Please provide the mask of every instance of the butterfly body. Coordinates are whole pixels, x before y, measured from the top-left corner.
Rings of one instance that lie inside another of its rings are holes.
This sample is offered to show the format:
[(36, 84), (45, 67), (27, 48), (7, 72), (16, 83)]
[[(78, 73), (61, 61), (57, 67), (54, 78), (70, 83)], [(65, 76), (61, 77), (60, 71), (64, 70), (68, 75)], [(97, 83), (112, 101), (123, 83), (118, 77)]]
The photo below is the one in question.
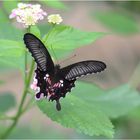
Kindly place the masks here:
[(71, 90), (71, 88), (75, 86), (74, 84), (75, 80), (72, 80), (70, 81), (64, 78), (63, 75), (60, 75), (61, 71), (61, 70), (57, 65), (55, 68), (55, 73), (52, 75), (54, 76), (50, 75), (49, 74), (49, 73), (40, 71), (38, 67), (35, 71), (36, 74), (35, 75), (34, 81), (37, 81), (36, 84), (37, 87), (39, 87), (39, 90), (37, 90), (36, 95), (36, 99), (38, 100), (43, 97), (42, 96), (46, 97), (50, 100), (52, 101), (55, 100), (59, 100), (59, 98), (64, 97), (65, 97), (65, 94)]
[(56, 100), (56, 106), (57, 110), (60, 110), (61, 108), (59, 101), (59, 100), (61, 97), (65, 97), (66, 93), (71, 91), (72, 87), (75, 87), (75, 82), (77, 79), (78, 78), (85, 75), (99, 72), (103, 71), (106, 67), (106, 64), (100, 61), (92, 60), (83, 61), (72, 64), (63, 68), (62, 68), (58, 65), (54, 65), (54, 64), (49, 53), (47, 49), (41, 41), (41, 40), (32, 34), (28, 33), (27, 32), (24, 36), (24, 42), (26, 45), (26, 46), (32, 55), (37, 64), (37, 69), (36, 67), (35, 74), (33, 83), (31, 86), (32, 89), (36, 91), (36, 95), (35, 96), (37, 100), (39, 100), (45, 97), (50, 101)]

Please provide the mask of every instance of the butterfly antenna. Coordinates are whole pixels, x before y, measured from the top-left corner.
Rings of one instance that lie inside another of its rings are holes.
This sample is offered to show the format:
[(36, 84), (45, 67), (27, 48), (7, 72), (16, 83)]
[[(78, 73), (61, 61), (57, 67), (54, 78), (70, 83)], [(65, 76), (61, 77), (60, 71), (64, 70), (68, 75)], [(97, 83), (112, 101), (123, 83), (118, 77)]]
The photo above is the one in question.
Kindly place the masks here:
[(76, 55), (75, 53), (74, 55), (60, 62), (60, 64), (64, 63), (64, 62), (69, 60), (77, 56)]
[(56, 56), (53, 48), (51, 44), (51, 49), (55, 58), (57, 63), (58, 63), (58, 60), (57, 56)]

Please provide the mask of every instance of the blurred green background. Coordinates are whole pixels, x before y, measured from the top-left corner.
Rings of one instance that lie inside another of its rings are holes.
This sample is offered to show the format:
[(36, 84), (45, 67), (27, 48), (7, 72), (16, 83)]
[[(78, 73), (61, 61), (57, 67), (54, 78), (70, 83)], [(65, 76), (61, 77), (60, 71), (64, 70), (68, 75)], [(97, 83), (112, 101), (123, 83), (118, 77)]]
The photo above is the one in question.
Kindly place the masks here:
[[(61, 2), (57, 1), (54, 2), (50, 1), (31, 1), (34, 3), (38, 3), (42, 4), (44, 9), (49, 13), (59, 13), (63, 18), (65, 24), (87, 31), (103, 32), (110, 33), (100, 39), (99, 39), (94, 43), (85, 47), (78, 48), (71, 53), (71, 55), (75, 54), (77, 56), (61, 64), (64, 66), (77, 61), (91, 59), (103, 60), (107, 65), (107, 70), (101, 74), (85, 77), (80, 80), (93, 84), (94, 83), (106, 90), (110, 90), (110, 95), (120, 93), (125, 91), (124, 96), (128, 96), (126, 106), (120, 106), (124, 102), (122, 95), (113, 99), (105, 105), (110, 109), (111, 104), (116, 100), (119, 100), (115, 111), (121, 111), (122, 107), (126, 108), (132, 106), (138, 101), (134, 98), (133, 104), (131, 98), (127, 95), (136, 94), (133, 92), (127, 91), (127, 86), (122, 86), (130, 80), (140, 61), (140, 1), (123, 1), (125, 2), (117, 1), (96, 2), (94, 1), (65, 1)], [(9, 138), (57, 138), (77, 138), (81, 139), (98, 138), (106, 138), (104, 137), (93, 137), (78, 133), (71, 129), (65, 128), (47, 118), (37, 107), (33, 107), (32, 109), (22, 116), (18, 125)], [(23, 65), (20, 59), (11, 60), (10, 57), (8, 58), (0, 58), (0, 112), (5, 112), (8, 114), (14, 114), (20, 101), (21, 96), (21, 92), (23, 89), (23, 84), (21, 72), (17, 71), (17, 64), (22, 69)], [(112, 121), (115, 126), (115, 138), (125, 138), (129, 139), (136, 138), (140, 138), (140, 107), (139, 106), (129, 110), (127, 114), (117, 118), (113, 117)], [(0, 1), (0, 38), (3, 39), (22, 40), (23, 35), (22, 31), (19, 30), (21, 27), (8, 19), (8, 16), (12, 9), (16, 7), (18, 1)], [(0, 120), (0, 134), (6, 128), (9, 121)], [(42, 34), (46, 34), (47, 28), (45, 22), (39, 25)], [(4, 63), (8, 59), (9, 63)], [(138, 85), (138, 90), (140, 89)]]

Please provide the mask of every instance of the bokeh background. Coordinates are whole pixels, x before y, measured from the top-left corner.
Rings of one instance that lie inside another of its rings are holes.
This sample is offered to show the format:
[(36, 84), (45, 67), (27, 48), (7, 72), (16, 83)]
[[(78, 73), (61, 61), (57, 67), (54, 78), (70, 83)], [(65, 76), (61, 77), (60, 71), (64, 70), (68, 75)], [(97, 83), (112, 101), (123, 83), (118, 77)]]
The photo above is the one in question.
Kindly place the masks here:
[[(100, 60), (104, 61), (107, 65), (107, 69), (103, 73), (96, 75), (91, 76), (87, 76), (81, 79), (82, 81), (93, 83), (105, 89), (109, 89), (114, 88), (128, 82), (131, 78), (140, 60), (140, 1), (99, 1), (101, 2), (93, 1), (63, 1), (67, 8), (65, 9), (58, 5), (53, 6), (48, 4), (48, 5), (43, 4), (43, 9), (46, 9), (47, 13), (59, 13), (63, 18), (63, 23), (82, 30), (89, 31), (103, 32), (110, 33), (98, 40), (94, 43), (85, 47), (82, 47), (75, 50), (69, 55), (74, 56), (72, 55), (76, 54), (76, 56), (62, 63), (62, 66), (64, 66), (72, 63), (78, 61), (90, 59)], [(10, 136), (9, 138), (78, 138), (82, 139), (95, 138), (105, 138), (103, 137), (92, 137), (80, 134), (71, 129), (65, 128), (47, 118), (42, 112), (35, 106), (26, 113), (22, 117), (16, 128)], [(11, 108), (8, 112), (8, 114), (14, 114), (17, 109), (19, 103), (21, 98), (21, 93), (23, 89), (23, 82), (22, 78), (21, 73), (14, 68), (10, 66), (5, 65), (3, 61), (0, 61), (0, 79), (1, 83), (0, 88), (0, 93), (6, 93), (10, 92), (16, 98), (17, 102), (14, 108)], [(112, 120), (115, 127), (115, 138), (140, 138), (140, 108), (137, 108), (126, 115)], [(4, 4), (3, 1), (0, 1), (0, 38), (8, 38), (12, 39), (18, 38), (15, 28), (8, 26), (9, 24), (16, 25), (14, 23), (9, 23), (9, 19), (6, 19), (12, 8), (14, 1)], [(7, 103), (10, 103), (13, 97), (10, 98), (4, 102), (0, 100), (1, 101), (0, 105), (6, 107)], [(40, 29), (45, 33), (45, 28), (44, 24), (40, 25)], [(4, 122), (0, 122), (0, 124), (5, 126), (10, 122), (6, 121)], [(0, 127), (0, 133), (5, 128)], [(21, 26), (15, 25), (19, 28)], [(39, 3), (43, 3), (40, 0)], [(32, 2), (35, 3), (39, 1)]]

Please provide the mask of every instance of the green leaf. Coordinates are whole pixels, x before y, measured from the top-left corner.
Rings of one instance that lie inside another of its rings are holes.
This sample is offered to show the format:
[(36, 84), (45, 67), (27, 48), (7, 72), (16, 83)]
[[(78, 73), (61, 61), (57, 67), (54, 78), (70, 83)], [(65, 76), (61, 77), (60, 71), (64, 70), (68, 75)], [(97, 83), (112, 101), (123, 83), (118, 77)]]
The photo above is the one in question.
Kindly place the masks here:
[(39, 24), (38, 27), (39, 28), (42, 35), (45, 35), (48, 31), (49, 33), (49, 30), (53, 27), (49, 25), (51, 24)]
[(41, 34), (39, 28), (36, 26), (31, 26), (30, 28), (30, 32), (39, 38), (41, 38)]
[(53, 52), (51, 48), (50, 50), (51, 56), (52, 56), (56, 59), (54, 55), (55, 52), (57, 58), (62, 58), (67, 57), (70, 53), (71, 52), (66, 50), (66, 51), (63, 49), (54, 49)]
[(13, 40), (17, 41), (17, 40), (21, 41), (23, 38), (23, 32), (19, 29), (15, 28), (17, 27), (12, 26), (12, 24), (7, 22), (5, 23), (1, 23), (0, 21), (0, 39), (4, 39)]
[(113, 118), (116, 118), (123, 115), (127, 114), (135, 109), (139, 106), (140, 106), (140, 96), (139, 92), (132, 88), (127, 84), (125, 85), (123, 85), (113, 89), (106, 92), (107, 93), (103, 95), (105, 96), (99, 96), (95, 98), (96, 103), (97, 102), (100, 102), (100, 106), (102, 106), (102, 108), (107, 114)]
[[(101, 89), (95, 86), (89, 84), (85, 84), (85, 83), (80, 82), (77, 84), (77, 88), (73, 91), (73, 95), (79, 96), (78, 97), (83, 99), (90, 103), (91, 103), (96, 106), (97, 106), (103, 111), (110, 117), (112, 118), (116, 118), (120, 116), (128, 114), (131, 111), (139, 106), (140, 106), (140, 96), (138, 92), (134, 89), (133, 89), (128, 85), (123, 85), (110, 90), (104, 91)], [(81, 86), (82, 88), (82, 89), (80, 88)], [(86, 93), (88, 94), (85, 94)]]
[(95, 106), (75, 96), (69, 94), (66, 98), (61, 100), (62, 110), (59, 112), (55, 110), (54, 103), (52, 103), (45, 100), (47, 99), (37, 102), (37, 104), (41, 110), (42, 111), (50, 118), (54, 121), (55, 121), (66, 127), (73, 128), (77, 130), (77, 131), (91, 136), (95, 135), (100, 136), (98, 135), (103, 135), (109, 137), (113, 137), (113, 127), (110, 121), (106, 115), (102, 112)]
[(0, 23), (0, 39), (5, 39), (14, 40), (18, 41), (16, 40), (22, 40), (23, 38), (23, 32), (19, 29), (18, 29), (12, 25), (8, 18), (4, 12), (5, 11), (0, 10), (0, 20), (1, 18)]
[(96, 13), (95, 15), (96, 19), (100, 21), (102, 23), (107, 27), (111, 29), (113, 31), (120, 33), (124, 33), (128, 34), (131, 33), (135, 33), (139, 31), (140, 31), (139, 28), (138, 24), (136, 20), (130, 16), (126, 14), (123, 13), (125, 12), (120, 12), (122, 13), (118, 12), (108, 11), (109, 12)]
[(18, 1), (19, 0), (15, 0), (11, 1), (3, 1), (3, 6), (5, 10), (9, 15), (13, 9), (17, 7)]
[(0, 65), (2, 64), (3, 66), (3, 64), (14, 67), (19, 68), (22, 70), (24, 69), (24, 63), (23, 59), (25, 50), (25, 47), (24, 47), (22, 42), (20, 42), (9, 40), (0, 39)]
[(1, 17), (0, 23), (3, 23), (8, 22), (8, 18), (5, 13), (1, 8), (0, 11), (0, 19)]
[(5, 56), (9, 56), (18, 57), (23, 55), (25, 51), (25, 47), (24, 49), (23, 44), (24, 43), (20, 42), (9, 40), (0, 39), (0, 57)]
[(0, 93), (0, 113), (4, 113), (4, 112), (8, 111), (14, 107), (15, 107), (16, 103), (15, 97), (11, 94), (13, 93), (7, 92), (3, 92), (5, 93)]
[(21, 70), (23, 73), (24, 71), (24, 67), (25, 69), (24, 64), (24, 58), (25, 60), (24, 56), (16, 57), (10, 56), (6, 57), (8, 56), (3, 56), (1, 57), (0, 58), (0, 66), (2, 66), (6, 68), (15, 68)]
[(73, 51), (73, 49), (78, 48), (76, 47), (87, 45), (92, 43), (96, 40), (104, 35), (105, 35), (105, 33), (97, 32), (87, 32), (81, 31), (77, 29), (72, 28), (74, 27), (67, 26), (61, 25), (63, 26), (55, 26), (49, 33), (44, 36), (43, 41), (45, 43), (46, 47), (51, 47), (51, 45), (54, 49), (54, 52), (56, 48), (58, 51), (58, 49), (62, 50), (61, 55), (62, 53), (65, 54), (66, 52), (70, 52), (69, 53)]
[(59, 0), (44, 0), (46, 1), (41, 1), (42, 3), (50, 7), (58, 9), (67, 9), (66, 5), (62, 2)]
[(140, 116), (140, 106), (136, 108), (136, 109), (129, 113), (127, 118), (131, 119), (135, 120), (133, 119), (138, 120), (139, 120)]

